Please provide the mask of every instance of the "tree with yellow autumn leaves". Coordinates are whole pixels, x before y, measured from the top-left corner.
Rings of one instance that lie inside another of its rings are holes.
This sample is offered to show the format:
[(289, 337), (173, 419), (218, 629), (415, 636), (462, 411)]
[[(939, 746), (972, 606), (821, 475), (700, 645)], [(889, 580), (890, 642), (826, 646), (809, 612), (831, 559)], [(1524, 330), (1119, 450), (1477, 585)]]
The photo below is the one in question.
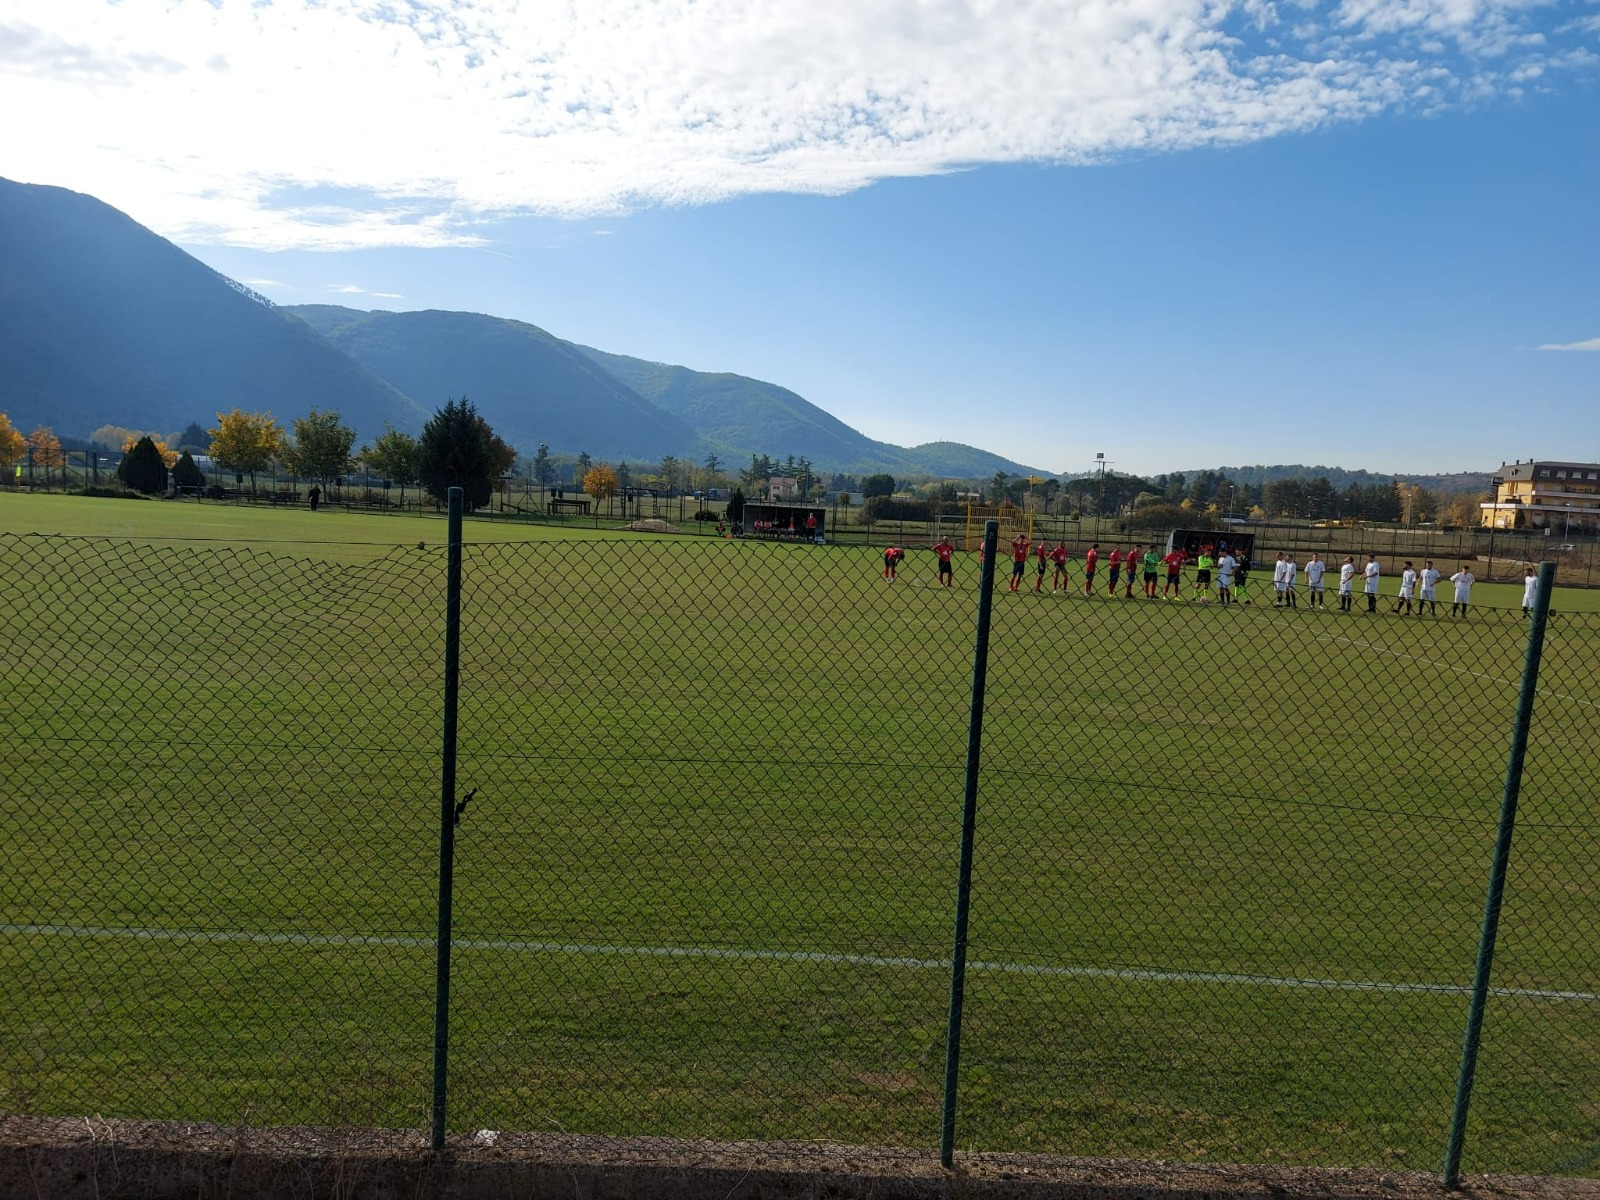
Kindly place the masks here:
[(605, 500), (617, 495), (620, 485), (618, 473), (612, 467), (602, 465), (590, 469), (583, 475), (582, 484), (584, 492), (597, 500)]
[(4, 470), (9, 475), (10, 471), (26, 452), (26, 442), (22, 435), (13, 427), (6, 412), (0, 411), (0, 470)]
[(285, 430), (267, 413), (248, 413), (236, 408), (228, 413), (217, 413), (218, 426), (207, 431), (212, 439), (209, 450), (211, 456), (221, 467), (250, 475), (252, 492), (256, 485), (256, 473), (269, 467), (280, 458), (284, 448)]

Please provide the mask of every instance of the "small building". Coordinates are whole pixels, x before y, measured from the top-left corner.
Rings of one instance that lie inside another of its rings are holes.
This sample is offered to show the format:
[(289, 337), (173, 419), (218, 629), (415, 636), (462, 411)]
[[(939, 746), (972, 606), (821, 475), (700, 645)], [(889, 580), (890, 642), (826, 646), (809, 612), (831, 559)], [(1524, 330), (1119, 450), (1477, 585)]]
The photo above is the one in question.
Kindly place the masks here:
[(1593, 530), (1600, 525), (1600, 464), (1529, 460), (1500, 466), (1493, 477), (1494, 499), (1480, 505), (1482, 527), (1504, 530)]
[(798, 497), (800, 493), (799, 481), (796, 477), (780, 476), (770, 476), (769, 481), (769, 498), (774, 499)]
[(742, 536), (762, 539), (824, 544), (826, 536), (826, 509), (818, 507), (794, 506), (752, 502), (745, 504), (740, 532)]

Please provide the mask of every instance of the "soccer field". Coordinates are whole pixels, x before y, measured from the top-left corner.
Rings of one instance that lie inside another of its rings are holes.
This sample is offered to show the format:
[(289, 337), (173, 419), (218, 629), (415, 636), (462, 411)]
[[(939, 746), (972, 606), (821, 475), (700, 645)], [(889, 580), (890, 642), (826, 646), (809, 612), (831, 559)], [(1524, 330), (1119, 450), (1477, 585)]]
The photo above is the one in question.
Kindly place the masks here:
[[(957, 590), (936, 589), (925, 550), (890, 584), (874, 551), (633, 536), (485, 542), (470, 522), (464, 572), (459, 792), (475, 791), (456, 836), (451, 1127), (936, 1144), (977, 593), (975, 557), (959, 561)], [(1526, 631), (1518, 611), (1482, 604), (1467, 621), (1003, 593), (996, 595), (985, 715), (958, 1145), (1225, 1161), (1437, 1164), (1443, 1149)], [(0, 1068), (6, 1110), (281, 1123), (425, 1124), (431, 1064), (444, 560), (441, 523), (377, 549), (383, 531), (429, 523), (323, 513), (324, 554), (297, 523), (251, 530), (0, 540), (10, 623), (2, 714), (8, 805), (0, 991), (7, 1018)], [(1600, 626), (1557, 591), (1467, 1153), (1467, 1168), (1595, 1173), (1593, 1096), (1600, 1093), (1600, 979), (1596, 978), (1595, 662)]]

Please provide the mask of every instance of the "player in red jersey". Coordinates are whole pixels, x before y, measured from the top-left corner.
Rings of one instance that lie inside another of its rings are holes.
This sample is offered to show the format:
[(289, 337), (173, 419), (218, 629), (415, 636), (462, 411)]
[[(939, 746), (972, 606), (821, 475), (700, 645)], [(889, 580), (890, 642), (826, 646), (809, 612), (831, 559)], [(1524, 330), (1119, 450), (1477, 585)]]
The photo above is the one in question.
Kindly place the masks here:
[(1051, 560), (1054, 565), (1054, 572), (1052, 590), (1053, 594), (1058, 588), (1064, 592), (1069, 587), (1067, 566), (1069, 554), (1063, 540), (1057, 544), (1050, 554)]
[(1084, 595), (1092, 595), (1094, 590), (1094, 579), (1099, 561), (1098, 543), (1093, 543), (1085, 555), (1085, 577)]
[(953, 586), (953, 567), (952, 560), (954, 548), (947, 537), (931, 547), (938, 556), (938, 575), (940, 584), (948, 588)]
[(1176, 547), (1161, 560), (1166, 566), (1166, 581), (1162, 591), (1162, 598), (1181, 600), (1181, 570), (1186, 561), (1186, 555), (1183, 549)]
[(1141, 546), (1136, 545), (1130, 548), (1124, 558), (1126, 581), (1126, 587), (1124, 598), (1132, 598), (1136, 579), (1136, 568), (1139, 562)]
[(1013, 565), (1009, 588), (1010, 592), (1018, 592), (1024, 573), (1029, 553), (1030, 542), (1026, 534), (1019, 534), (1012, 542)]
[(1108, 557), (1107, 561), (1109, 569), (1109, 579), (1108, 596), (1115, 598), (1119, 582), (1122, 562), (1121, 551), (1114, 547)]
[(884, 567), (883, 578), (893, 580), (897, 578), (897, 568), (905, 553), (903, 549), (895, 546), (885, 548), (884, 557)]
[(1042, 593), (1042, 586), (1049, 564), (1049, 549), (1047, 540), (1041, 540), (1035, 551), (1036, 560), (1036, 576), (1035, 593)]

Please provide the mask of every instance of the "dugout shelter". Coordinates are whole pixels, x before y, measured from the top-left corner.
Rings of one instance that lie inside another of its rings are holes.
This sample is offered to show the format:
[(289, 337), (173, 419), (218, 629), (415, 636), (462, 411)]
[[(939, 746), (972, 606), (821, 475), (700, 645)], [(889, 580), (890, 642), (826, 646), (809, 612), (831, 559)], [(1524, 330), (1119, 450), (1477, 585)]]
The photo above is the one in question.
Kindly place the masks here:
[[(819, 507), (746, 502), (743, 512), (743, 536), (772, 540), (825, 543), (826, 509)], [(814, 518), (814, 533), (810, 521)]]
[(1175, 529), (1169, 534), (1167, 553), (1179, 548), (1184, 552), (1188, 563), (1195, 562), (1203, 545), (1212, 547), (1212, 557), (1219, 557), (1222, 549), (1227, 548), (1237, 557), (1243, 557), (1254, 561), (1254, 533), (1239, 531), (1235, 529), (1209, 530)]

